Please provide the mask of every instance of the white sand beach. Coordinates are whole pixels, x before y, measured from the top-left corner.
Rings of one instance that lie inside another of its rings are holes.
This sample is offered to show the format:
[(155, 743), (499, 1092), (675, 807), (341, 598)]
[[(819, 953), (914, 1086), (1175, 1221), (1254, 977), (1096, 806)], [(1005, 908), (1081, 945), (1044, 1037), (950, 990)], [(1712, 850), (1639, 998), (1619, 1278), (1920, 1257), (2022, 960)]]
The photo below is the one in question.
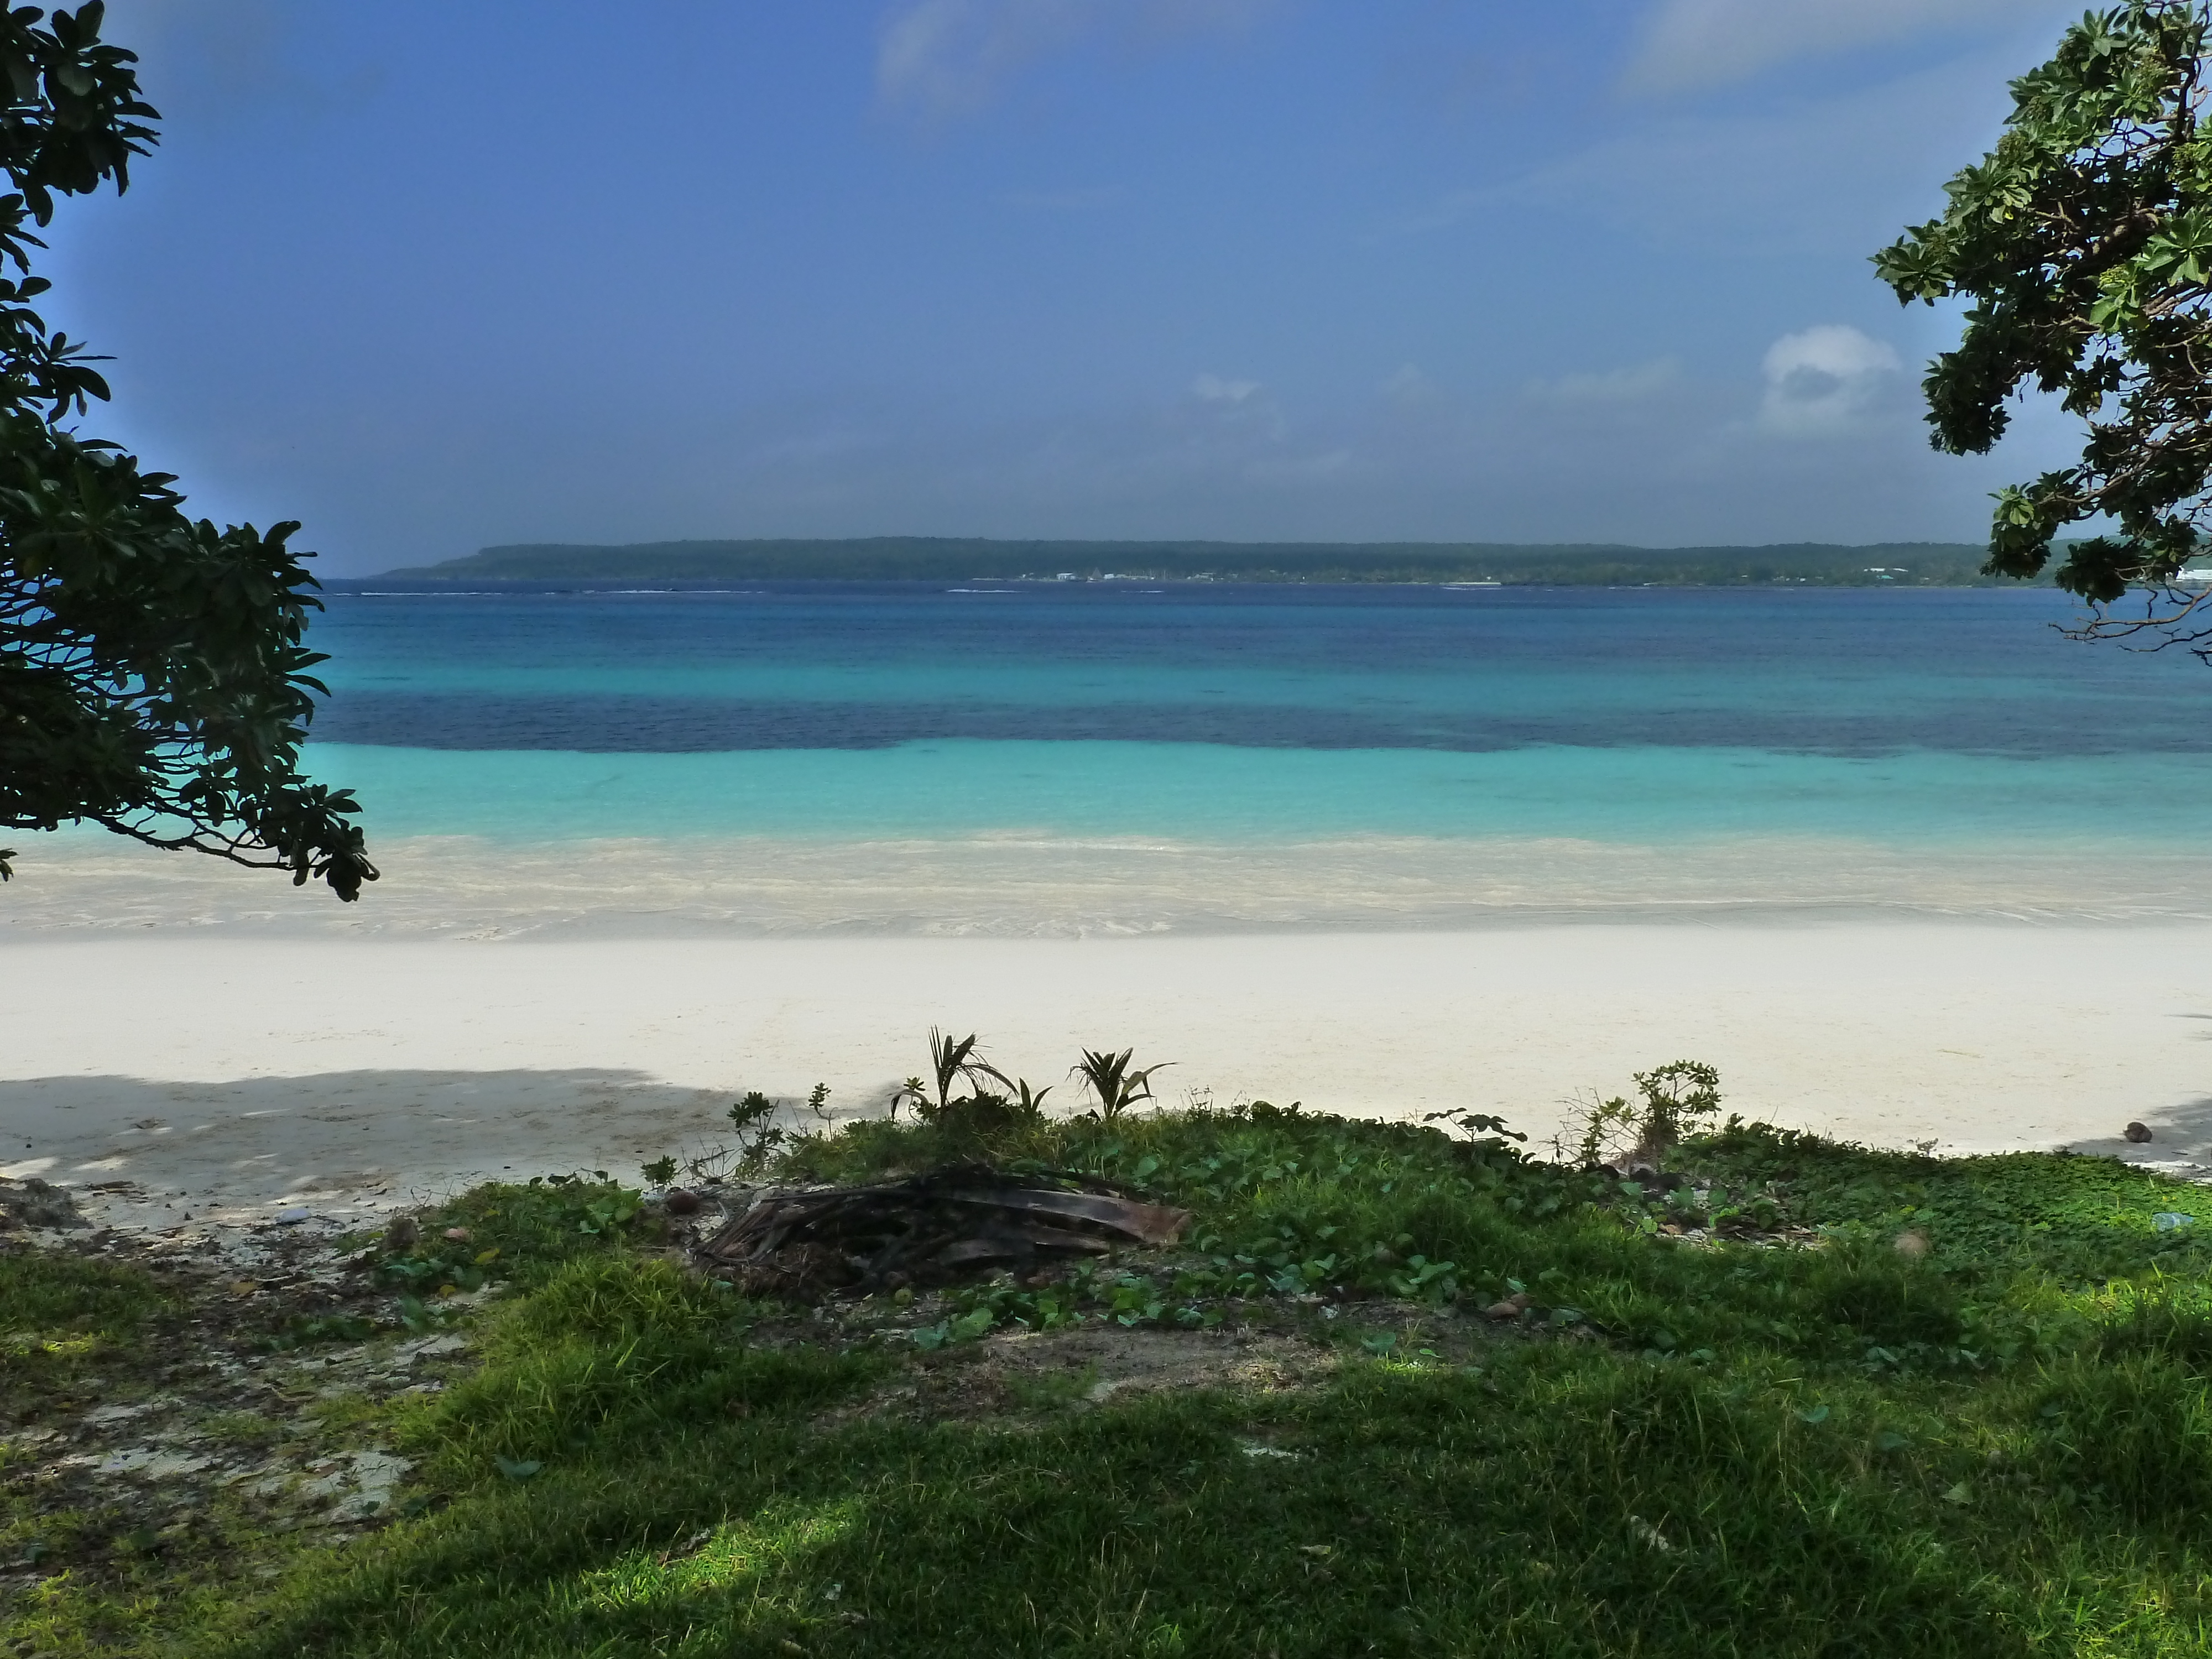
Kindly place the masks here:
[[(1540, 1141), (1575, 1091), (1626, 1091), (1631, 1071), (1685, 1057), (1718, 1066), (1731, 1109), (1772, 1121), (1893, 1146), (1930, 1140), (1957, 1152), (2061, 1146), (2162, 1163), (2212, 1159), (2212, 926), (2185, 921), (2127, 926), (1887, 919), (1504, 926), (1458, 932), (1186, 934), (1124, 939), (657, 938), (519, 941), (254, 935), (252, 932), (12, 933), (0, 946), (7, 1037), (0, 1059), (0, 1172), (66, 1182), (106, 1220), (157, 1226), (264, 1218), (286, 1206), (342, 1220), (495, 1176), (600, 1168), (635, 1180), (641, 1160), (710, 1146), (737, 1091), (796, 1097), (824, 1081), (840, 1113), (878, 1112), (895, 1080), (921, 1067), (929, 1027), (980, 1031), (994, 1060), (1078, 1104), (1065, 1073), (1082, 1045), (1134, 1046), (1141, 1062), (1171, 1059), (1162, 1096), (1297, 1100), (1316, 1109), (1401, 1116), (1459, 1106), (1498, 1112)], [(2137, 1148), (2119, 1139), (2130, 1118), (2150, 1124), (2158, 1139)]]

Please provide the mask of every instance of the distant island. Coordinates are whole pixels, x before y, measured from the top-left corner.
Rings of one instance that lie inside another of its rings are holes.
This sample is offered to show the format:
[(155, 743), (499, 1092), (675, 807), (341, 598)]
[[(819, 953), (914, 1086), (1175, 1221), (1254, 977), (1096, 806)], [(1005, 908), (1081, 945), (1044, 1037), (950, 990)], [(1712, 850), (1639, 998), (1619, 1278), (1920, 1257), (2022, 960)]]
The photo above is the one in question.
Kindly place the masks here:
[(1614, 544), (1500, 544), (1474, 543), (1255, 543), (1212, 541), (1074, 541), (884, 537), (846, 539), (696, 540), (611, 545), (537, 544), (495, 546), (434, 565), (396, 569), (368, 580), (440, 585), (520, 583), (704, 585), (769, 580), (1181, 580), (1703, 586), (1788, 584), (1832, 586), (2014, 585), (1979, 574), (1987, 550), (1978, 544), (1923, 543), (1648, 548)]

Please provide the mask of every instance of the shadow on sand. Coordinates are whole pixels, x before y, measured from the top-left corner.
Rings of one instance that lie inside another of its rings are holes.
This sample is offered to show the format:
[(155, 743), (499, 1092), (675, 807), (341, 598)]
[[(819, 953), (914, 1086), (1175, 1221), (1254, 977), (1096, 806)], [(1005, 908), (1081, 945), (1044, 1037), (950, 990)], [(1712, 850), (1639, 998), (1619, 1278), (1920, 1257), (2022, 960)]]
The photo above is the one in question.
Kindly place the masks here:
[(642, 1164), (665, 1153), (687, 1158), (726, 1138), (730, 1091), (677, 1085), (632, 1069), (575, 1068), (486, 1071), (368, 1070), (192, 1083), (109, 1075), (0, 1079), (0, 1176), (40, 1176), (98, 1199), (118, 1221), (154, 1221), (145, 1211), (251, 1212), (312, 1200), (320, 1210), (352, 1212), (419, 1200), (483, 1179), (600, 1169), (634, 1182)]

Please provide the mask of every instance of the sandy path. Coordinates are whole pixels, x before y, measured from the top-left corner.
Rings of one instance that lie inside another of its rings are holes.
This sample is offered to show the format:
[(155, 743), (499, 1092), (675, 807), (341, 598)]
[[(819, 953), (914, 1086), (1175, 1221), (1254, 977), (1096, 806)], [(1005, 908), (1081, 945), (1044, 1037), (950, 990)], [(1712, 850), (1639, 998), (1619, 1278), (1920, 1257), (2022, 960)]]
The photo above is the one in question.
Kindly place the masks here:
[[(634, 1179), (642, 1159), (708, 1143), (735, 1091), (796, 1096), (823, 1080), (844, 1110), (877, 1109), (893, 1080), (921, 1067), (931, 1024), (980, 1030), (998, 1062), (1075, 1099), (1063, 1075), (1081, 1044), (1111, 1043), (1179, 1062), (1163, 1084), (1336, 1110), (1395, 1115), (1461, 1106), (1496, 1111), (1541, 1136), (1576, 1089), (1626, 1090), (1630, 1071), (1686, 1056), (1717, 1064), (1735, 1110), (1892, 1146), (1929, 1139), (1963, 1151), (2068, 1145), (2155, 1158), (2212, 1154), (2212, 927), (2049, 927), (1869, 921), (1826, 926), (1572, 926), (1464, 933), (1089, 940), (844, 939), (488, 943), (236, 938), (10, 941), (1, 947), (0, 1173), (135, 1186), (105, 1201), (110, 1218), (155, 1224), (301, 1204), (337, 1217), (494, 1175), (601, 1167)], [(2116, 1139), (2130, 1117), (2150, 1122), (2160, 1139), (2138, 1152)]]

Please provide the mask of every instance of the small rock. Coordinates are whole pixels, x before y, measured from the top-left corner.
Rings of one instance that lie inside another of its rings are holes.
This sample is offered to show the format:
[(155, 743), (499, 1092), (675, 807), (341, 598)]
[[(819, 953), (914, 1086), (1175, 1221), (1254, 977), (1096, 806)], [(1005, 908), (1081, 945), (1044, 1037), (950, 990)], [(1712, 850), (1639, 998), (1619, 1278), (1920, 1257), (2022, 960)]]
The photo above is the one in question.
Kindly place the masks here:
[(468, 1228), (462, 1226), (453, 1226), (444, 1230), (442, 1236), (447, 1242), (457, 1243), (465, 1243), (471, 1242), (471, 1233)]
[(338, 1459), (327, 1459), (310, 1467), (309, 1474), (319, 1478), (304, 1480), (295, 1489), (296, 1496), (308, 1503), (331, 1503), (331, 1521), (360, 1520), (390, 1508), (393, 1490), (411, 1467), (410, 1461), (373, 1449), (355, 1452)]
[(696, 1213), (701, 1209), (701, 1200), (696, 1194), (683, 1188), (672, 1188), (664, 1194), (662, 1202), (665, 1213), (676, 1216), (685, 1216)]
[(1490, 1305), (1484, 1310), (1486, 1316), (1494, 1320), (1512, 1320), (1519, 1318), (1529, 1304), (1529, 1297), (1525, 1293), (1517, 1293), (1510, 1297)]
[(2131, 1143), (2139, 1144), (2148, 1143), (2154, 1139), (2153, 1132), (2141, 1121), (2130, 1121), (2125, 1127), (2123, 1133), (2125, 1139)]
[(85, 1228), (90, 1224), (78, 1212), (66, 1188), (33, 1176), (20, 1181), (0, 1178), (0, 1228), (58, 1229)]
[(286, 1226), (301, 1224), (312, 1218), (312, 1212), (304, 1207), (294, 1206), (279, 1212), (274, 1218), (276, 1224)]
[(169, 1407), (176, 1403), (173, 1400), (159, 1399), (144, 1403), (94, 1407), (86, 1412), (82, 1420), (86, 1425), (93, 1426), (107, 1426)]
[(151, 1446), (123, 1449), (103, 1456), (94, 1454), (82, 1455), (61, 1460), (64, 1466), (87, 1467), (96, 1475), (131, 1475), (153, 1480), (167, 1480), (194, 1474), (211, 1467), (213, 1459)]

